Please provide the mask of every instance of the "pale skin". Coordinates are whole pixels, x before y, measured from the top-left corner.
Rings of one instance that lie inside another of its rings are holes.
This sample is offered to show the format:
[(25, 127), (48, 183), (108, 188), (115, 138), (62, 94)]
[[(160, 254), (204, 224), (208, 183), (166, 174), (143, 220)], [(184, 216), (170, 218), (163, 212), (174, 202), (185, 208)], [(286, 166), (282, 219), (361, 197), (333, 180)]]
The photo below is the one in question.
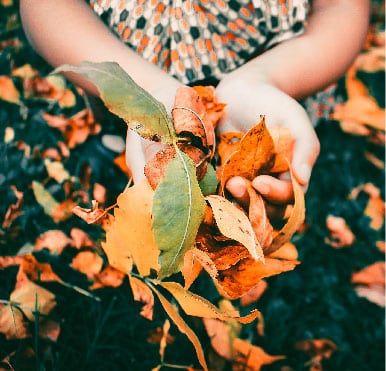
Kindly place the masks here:
[[(312, 13), (305, 33), (295, 38), (285, 41), (226, 75), (220, 82), (216, 90), (219, 100), (227, 104), (226, 116), (219, 126), (219, 131), (245, 131), (258, 122), (260, 115), (265, 114), (267, 126), (287, 126), (296, 140), (292, 163), (294, 175), (306, 191), (312, 169), (319, 153), (319, 141), (305, 111), (297, 101), (335, 82), (348, 68), (361, 49), (367, 33), (370, 7), (370, 0), (314, 0)], [(154, 65), (144, 60), (116, 37), (82, 0), (20, 0), (20, 10), (23, 26), (30, 41), (39, 54), (55, 67), (65, 63), (75, 65), (85, 60), (94, 62), (115, 61), (141, 86), (164, 104), (170, 113), (176, 91), (181, 83)], [(285, 174), (278, 179), (263, 174), (255, 178), (251, 184), (272, 204), (284, 205), (292, 200), (292, 185)], [(127, 134), (127, 160), (134, 173), (134, 182), (142, 178), (144, 164), (151, 154), (135, 134)], [(228, 181), (227, 189), (243, 204), (248, 202), (243, 179), (236, 177)], [(92, 94), (98, 94), (94, 86), (77, 75), (65, 74), (69, 79)]]

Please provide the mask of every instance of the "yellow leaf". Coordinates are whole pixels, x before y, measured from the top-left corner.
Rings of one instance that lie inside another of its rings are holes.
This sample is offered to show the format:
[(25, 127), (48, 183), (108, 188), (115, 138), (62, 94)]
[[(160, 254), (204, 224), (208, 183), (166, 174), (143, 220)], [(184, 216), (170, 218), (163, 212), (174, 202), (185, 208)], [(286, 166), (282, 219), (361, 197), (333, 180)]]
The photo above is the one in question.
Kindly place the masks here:
[(142, 276), (149, 276), (151, 269), (158, 271), (159, 267), (158, 260), (159, 250), (154, 241), (152, 229), (152, 199), (154, 193), (147, 181), (144, 180), (129, 188), (119, 195), (117, 202), (118, 207), (114, 208), (114, 215), (115, 217), (106, 233), (106, 242), (102, 246), (106, 254), (111, 265), (117, 269), (121, 270), (125, 273), (131, 272), (131, 259)]
[(204, 371), (208, 371), (208, 369), (205, 358), (203, 350), (200, 342), (196, 334), (192, 330), (186, 323), (180, 315), (174, 306), (168, 301), (166, 299), (161, 293), (152, 286), (149, 286), (157, 296), (166, 312), (178, 328), (180, 332), (186, 334), (189, 339), (193, 345), (195, 349), (200, 365), (203, 367)]
[(139, 302), (144, 303), (144, 305), (141, 310), (140, 314), (145, 318), (152, 320), (153, 318), (154, 302), (154, 298), (153, 294), (148, 285), (147, 285), (142, 281), (134, 277), (129, 276), (129, 280), (130, 284), (133, 294), (134, 300)]
[(189, 291), (184, 289), (181, 285), (175, 282), (158, 282), (158, 284), (170, 292), (188, 315), (207, 318), (215, 318), (226, 321), (227, 320), (234, 319), (242, 323), (250, 323), (259, 315), (257, 310), (252, 311), (251, 313), (243, 317), (242, 318), (237, 310), (221, 310), (204, 298)]

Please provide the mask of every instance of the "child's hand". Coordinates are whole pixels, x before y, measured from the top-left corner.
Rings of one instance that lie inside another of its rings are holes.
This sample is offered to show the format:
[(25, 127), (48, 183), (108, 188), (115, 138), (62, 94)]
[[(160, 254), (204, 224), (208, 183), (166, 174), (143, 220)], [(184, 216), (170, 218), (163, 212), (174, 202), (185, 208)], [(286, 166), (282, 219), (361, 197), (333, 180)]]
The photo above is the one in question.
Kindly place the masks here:
[[(263, 80), (255, 81), (239, 74), (234, 77), (230, 74), (221, 81), (217, 88), (217, 95), (220, 101), (226, 103), (226, 115), (219, 128), (219, 132), (237, 131), (245, 132), (260, 120), (260, 115), (265, 115), (267, 128), (275, 126), (285, 126), (290, 130), (295, 140), (295, 144), (292, 165), (296, 178), (306, 191), (313, 166), (319, 153), (319, 142), (312, 125), (303, 107), (295, 100), (271, 84)], [(287, 173), (282, 175), (279, 179), (266, 175), (257, 176), (252, 183), (255, 188), (269, 203), (280, 207), (291, 201), (293, 197), (292, 186)], [(244, 183), (240, 177), (234, 177), (228, 181), (227, 188), (241, 204), (248, 204), (248, 196)]]

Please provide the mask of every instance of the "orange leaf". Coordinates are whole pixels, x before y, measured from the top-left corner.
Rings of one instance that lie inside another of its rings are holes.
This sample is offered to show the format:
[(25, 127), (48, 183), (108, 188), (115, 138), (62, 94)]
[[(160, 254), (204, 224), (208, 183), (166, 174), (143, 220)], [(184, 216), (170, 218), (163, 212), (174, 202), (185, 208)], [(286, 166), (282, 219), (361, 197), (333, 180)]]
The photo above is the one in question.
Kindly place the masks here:
[(361, 284), (368, 285), (372, 284), (385, 285), (385, 262), (377, 262), (369, 266), (368, 266), (361, 270), (352, 274), (351, 281), (352, 284)]
[(345, 220), (343, 218), (329, 215), (326, 220), (326, 226), (330, 233), (330, 236), (325, 238), (325, 242), (335, 248), (341, 248), (351, 246), (355, 240), (355, 236), (347, 225)]
[(149, 320), (153, 320), (154, 302), (154, 297), (152, 292), (148, 285), (147, 285), (142, 281), (134, 277), (129, 276), (129, 280), (130, 284), (133, 294), (134, 300), (141, 302), (145, 304), (142, 308), (140, 314), (145, 318)]
[(296, 342), (295, 345), (296, 349), (304, 351), (308, 354), (313, 357), (320, 356), (323, 358), (330, 358), (334, 351), (338, 349), (335, 343), (328, 339), (310, 339)]
[(74, 247), (78, 249), (79, 249), (83, 247), (95, 247), (96, 243), (91, 239), (89, 235), (79, 228), (72, 228), (70, 232), (70, 235), (72, 239)]
[(38, 281), (46, 282), (50, 281), (63, 282), (53, 271), (50, 264), (46, 263), (41, 263), (37, 261), (35, 257), (31, 254), (25, 254), (22, 259), (21, 269), (27, 276), (31, 281)]
[(270, 254), (269, 257), (274, 258), (289, 260), (297, 260), (298, 258), (298, 252), (296, 247), (293, 243), (289, 242), (286, 242), (277, 250), (273, 253)]
[(209, 371), (206, 363), (205, 357), (200, 341), (196, 335), (186, 323), (180, 315), (174, 306), (168, 301), (166, 299), (161, 293), (152, 286), (150, 286), (152, 290), (157, 296), (166, 312), (178, 328), (180, 332), (186, 334), (189, 339), (193, 345), (195, 349), (200, 365), (203, 367), (204, 371)]
[(22, 192), (18, 191), (16, 187), (12, 186), (10, 187), (16, 197), (16, 203), (9, 206), (5, 214), (3, 223), (2, 224), (2, 228), (9, 228), (15, 219), (19, 216), (23, 214), (22, 208), (23, 204), (23, 200), (24, 196)]
[(242, 260), (232, 267), (226, 270), (221, 271), (217, 280), (217, 283), (227, 296), (231, 299), (236, 299), (247, 293), (252, 288), (257, 285), (260, 279), (272, 276), (295, 269), (293, 268), (301, 262), (276, 259), (265, 257), (265, 263), (248, 258)]
[(278, 173), (288, 171), (288, 163), (292, 162), (293, 153), (295, 142), (290, 130), (288, 128), (280, 126), (276, 126), (269, 129), (269, 132), (273, 140), (276, 154), (274, 164), (271, 170), (274, 174), (276, 172)]
[(232, 154), (240, 148), (240, 142), (244, 134), (241, 132), (224, 132), (226, 133), (221, 133), (220, 136), (219, 143), (217, 147), (217, 152), (219, 156), (221, 165), (222, 164), (224, 164)]
[(71, 264), (72, 268), (76, 269), (81, 272), (85, 274), (88, 278), (88, 279), (93, 280), (96, 275), (100, 273), (103, 265), (103, 259), (96, 253), (92, 251), (81, 251), (74, 257)]
[(277, 361), (285, 358), (285, 356), (272, 356), (264, 352), (264, 350), (260, 347), (252, 345), (248, 341), (237, 338), (233, 340), (234, 357), (233, 358), (233, 371), (261, 371), (262, 366), (270, 364)]
[(225, 185), (228, 179), (234, 176), (241, 176), (246, 178), (252, 180), (259, 174), (266, 172), (272, 168), (274, 161), (274, 144), (265, 124), (265, 119), (263, 116), (259, 123), (254, 126), (245, 134), (241, 140), (239, 149), (230, 156), (223, 165), (220, 183), (220, 194), (223, 193)]
[(107, 266), (100, 272), (94, 276), (94, 280), (95, 280), (94, 284), (89, 288), (91, 289), (97, 289), (103, 287), (119, 287), (123, 282), (125, 276), (124, 273), (110, 266)]
[(229, 311), (225, 310), (221, 310), (204, 298), (189, 291), (184, 289), (181, 285), (175, 282), (160, 282), (158, 284), (170, 292), (186, 313), (186, 314), (205, 318), (216, 318), (224, 321), (232, 319), (236, 320), (241, 323), (251, 323), (257, 316), (258, 311), (254, 310), (249, 314), (243, 317), (242, 318), (237, 310), (233, 310)]
[(208, 195), (206, 198), (212, 208), (215, 221), (220, 231), (224, 236), (239, 242), (244, 245), (251, 255), (254, 260), (264, 260), (264, 255), (260, 245), (256, 239), (252, 226), (247, 216), (243, 210), (223, 197), (218, 195)]
[(204, 251), (194, 248), (186, 252), (184, 256), (184, 265), (182, 271), (185, 283), (184, 289), (188, 289), (198, 276), (202, 270), (203, 267), (213, 279), (218, 275), (217, 269), (214, 263), (208, 255)]
[(20, 95), (19, 91), (16, 88), (11, 77), (5, 76), (0, 76), (0, 99), (10, 102), (15, 103), (19, 103)]

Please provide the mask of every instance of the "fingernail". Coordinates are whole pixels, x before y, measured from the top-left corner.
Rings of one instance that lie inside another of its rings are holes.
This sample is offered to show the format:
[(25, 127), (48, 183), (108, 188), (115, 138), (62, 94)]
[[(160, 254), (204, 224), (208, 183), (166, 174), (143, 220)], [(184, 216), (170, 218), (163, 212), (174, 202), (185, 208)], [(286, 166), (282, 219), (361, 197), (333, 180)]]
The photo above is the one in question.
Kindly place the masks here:
[(300, 179), (304, 181), (306, 183), (308, 182), (311, 175), (311, 168), (309, 164), (308, 163), (304, 163), (300, 165), (297, 172)]
[(254, 188), (260, 193), (264, 195), (268, 194), (270, 191), (271, 190), (269, 185), (266, 183), (262, 181), (255, 181), (253, 184)]

